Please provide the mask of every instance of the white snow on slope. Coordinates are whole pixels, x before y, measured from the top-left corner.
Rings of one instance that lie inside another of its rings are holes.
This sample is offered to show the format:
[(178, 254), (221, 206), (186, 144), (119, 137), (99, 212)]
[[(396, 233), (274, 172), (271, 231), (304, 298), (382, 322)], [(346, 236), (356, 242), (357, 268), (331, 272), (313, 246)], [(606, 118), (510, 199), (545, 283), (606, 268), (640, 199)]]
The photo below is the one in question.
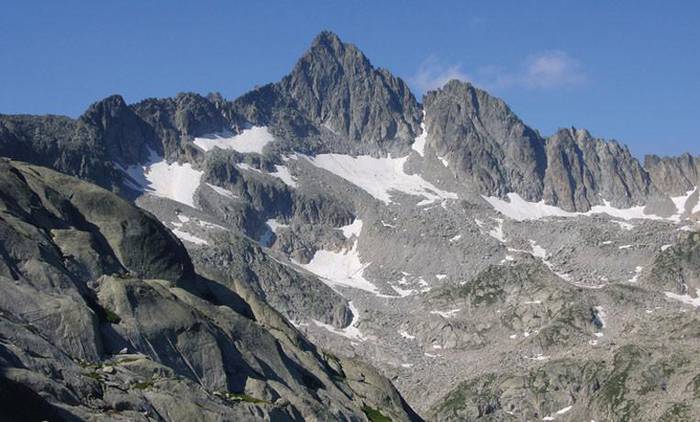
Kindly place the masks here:
[(172, 233), (182, 240), (190, 242), (195, 244), (202, 245), (208, 245), (207, 241), (191, 234), (191, 233), (186, 232), (177, 228), (172, 230)]
[(412, 145), (412, 149), (416, 151), (420, 156), (424, 156), (424, 152), (425, 146), (427, 139), (427, 130), (424, 122), (421, 122), (420, 129), (421, 127), (421, 134), (415, 138), (414, 142)]
[(643, 268), (642, 266), (636, 266), (634, 276), (627, 281), (631, 283), (636, 283), (638, 280)]
[(626, 222), (614, 220), (611, 221), (611, 222), (619, 225), (621, 229), (630, 231), (634, 229), (635, 226), (632, 224)]
[(691, 305), (695, 307), (700, 307), (700, 289), (696, 289), (696, 297), (693, 297), (687, 294), (681, 295), (671, 292), (664, 292), (665, 296), (671, 299), (675, 300)]
[(440, 311), (436, 310), (430, 311), (430, 314), (435, 314), (447, 319), (451, 318), (457, 314), (461, 309), (457, 308), (458, 309), (454, 309), (447, 311)]
[(286, 184), (291, 187), (296, 188), (298, 185), (296, 178), (293, 176), (291, 174), (286, 166), (279, 165), (275, 165), (276, 172), (270, 173), (269, 174), (282, 180)]
[(644, 206), (637, 206), (625, 209), (614, 208), (609, 201), (604, 200), (604, 205), (595, 205), (587, 213), (566, 211), (558, 207), (546, 204), (543, 200), (539, 202), (529, 202), (525, 200), (516, 193), (507, 193), (509, 201), (494, 197), (490, 197), (482, 196), (492, 207), (509, 218), (519, 221), (531, 220), (535, 220), (548, 217), (565, 217), (588, 216), (596, 214), (607, 214), (612, 217), (624, 220), (641, 219), (645, 219), (675, 221), (679, 221), (679, 215), (674, 215), (670, 217), (666, 218), (651, 214), (644, 214)]
[[(551, 271), (560, 278), (574, 285), (582, 287), (591, 288), (596, 288), (589, 286), (585, 285), (581, 285), (572, 281), (572, 277), (568, 274), (560, 272), (556, 270), (553, 263), (548, 260), (549, 255), (546, 249), (539, 245), (533, 240), (529, 240), (531, 247), (531, 251), (527, 251), (516, 249), (511, 248), (507, 248), (508, 252), (528, 253), (535, 257), (540, 258), (543, 264)], [(512, 257), (506, 256), (506, 260), (512, 260)]]
[(353, 248), (339, 252), (324, 250), (318, 250), (308, 264), (296, 264), (315, 274), (332, 287), (340, 285), (341, 286), (350, 287), (367, 291), (377, 295), (379, 294), (377, 287), (369, 281), (364, 278), (363, 273), (370, 263), (363, 264), (360, 259), (357, 249), (358, 240), (354, 241)]
[(266, 225), (270, 228), (273, 233), (277, 234), (279, 229), (281, 228), (285, 228), (289, 227), (289, 225), (280, 223), (275, 219), (269, 219), (266, 221)]
[(361, 219), (356, 219), (350, 224), (339, 228), (343, 233), (344, 237), (350, 239), (353, 235), (359, 237), (362, 229), (363, 223)]
[(248, 129), (244, 129), (240, 134), (234, 135), (231, 132), (205, 135), (194, 139), (194, 143), (205, 151), (208, 151), (216, 147), (222, 149), (231, 149), (243, 153), (262, 153), (264, 146), (273, 141), (274, 137), (270, 133), (267, 127), (261, 126), (255, 126)]
[(351, 300), (349, 303), (348, 301), (348, 306), (351, 311), (353, 315), (353, 319), (349, 325), (343, 329), (339, 329), (329, 324), (328, 324), (315, 320), (312, 321), (318, 326), (324, 328), (329, 331), (333, 333), (347, 338), (353, 340), (362, 341), (366, 340), (365, 336), (363, 335), (357, 327), (360, 319), (358, 310), (355, 307)]
[(182, 226), (190, 221), (189, 217), (182, 214), (178, 214), (177, 217), (179, 222), (172, 221), (171, 224), (175, 227), (172, 231), (172, 233), (182, 240), (190, 242), (196, 244), (201, 245), (205, 244), (208, 245), (207, 241), (185, 231), (181, 230)]
[(562, 415), (567, 413), (568, 412), (572, 409), (572, 406), (568, 406), (564, 408), (559, 410), (552, 416), (552, 415), (544, 417), (542, 421), (550, 421), (555, 420), (556, 416)]
[(497, 218), (492, 219), (497, 222), (497, 226), (490, 230), (488, 233), (490, 236), (500, 241), (501, 242), (505, 242), (506, 240), (503, 229), (503, 219)]
[(238, 199), (239, 197), (232, 192), (228, 190), (218, 186), (208, 183), (206, 183), (207, 186), (213, 190), (218, 194), (229, 198), (232, 199)]
[[(692, 207), (691, 214), (697, 213), (700, 213), (700, 198), (698, 198), (697, 202), (693, 208)], [(696, 185), (695, 190), (696, 191), (700, 190), (700, 187), (697, 187)]]
[(299, 187), (296, 178), (293, 176), (291, 174), (286, 166), (275, 165), (276, 172), (266, 172), (250, 165), (246, 163), (237, 163), (236, 166), (241, 169), (254, 172), (265, 175), (268, 175), (279, 179), (287, 185), (293, 188)]
[(131, 179), (130, 186), (144, 192), (176, 201), (194, 208), (194, 194), (200, 183), (203, 172), (193, 169), (190, 163), (180, 164), (176, 162), (169, 164), (153, 150), (149, 150), (149, 158), (147, 164), (143, 166), (137, 165), (132, 165), (123, 170)]
[(545, 204), (544, 201), (536, 202), (528, 202), (516, 193), (508, 193), (509, 202), (497, 197), (490, 197), (482, 196), (492, 207), (509, 218), (519, 221), (534, 220), (552, 216), (563, 217), (570, 217), (576, 214), (568, 212), (557, 207)]
[(676, 197), (672, 197), (671, 199), (675, 206), (679, 215), (684, 213), (686, 204), (691, 195), (695, 193), (698, 188), (696, 186), (691, 190), (687, 191), (685, 195), (683, 195)]
[(410, 335), (407, 331), (403, 330), (399, 331), (398, 332), (402, 337), (407, 339), (412, 340), (416, 338), (414, 335)]
[(238, 163), (237, 162), (236, 167), (243, 170), (254, 172), (261, 174), (265, 174), (263, 171), (246, 163)]
[(314, 157), (304, 156), (310, 163), (317, 167), (328, 171), (359, 187), (377, 199), (389, 205), (392, 201), (391, 193), (396, 191), (412, 195), (421, 196), (427, 198), (419, 204), (425, 205), (447, 199), (458, 199), (457, 194), (439, 189), (416, 174), (409, 175), (404, 172), (404, 165), (409, 156), (398, 158), (376, 158), (369, 156), (361, 156), (355, 157), (339, 154), (320, 154)]

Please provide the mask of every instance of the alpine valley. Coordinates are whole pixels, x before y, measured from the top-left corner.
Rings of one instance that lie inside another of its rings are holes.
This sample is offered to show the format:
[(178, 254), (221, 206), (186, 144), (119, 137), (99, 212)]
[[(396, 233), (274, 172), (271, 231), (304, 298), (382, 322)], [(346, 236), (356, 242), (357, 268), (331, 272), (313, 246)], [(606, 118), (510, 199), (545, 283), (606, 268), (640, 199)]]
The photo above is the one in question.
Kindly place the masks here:
[(372, 65), (359, 49), (323, 31), (284, 79), (255, 89), (234, 100), (190, 93), (127, 104), (118, 94), (94, 103), (77, 119), (60, 116), (0, 115), (0, 386), (0, 420), (265, 421), (700, 421), (700, 156), (647, 157), (640, 163), (623, 144), (594, 137), (586, 129), (566, 128), (546, 138), (519, 119), (501, 99), (457, 79), (417, 100), (404, 81)]

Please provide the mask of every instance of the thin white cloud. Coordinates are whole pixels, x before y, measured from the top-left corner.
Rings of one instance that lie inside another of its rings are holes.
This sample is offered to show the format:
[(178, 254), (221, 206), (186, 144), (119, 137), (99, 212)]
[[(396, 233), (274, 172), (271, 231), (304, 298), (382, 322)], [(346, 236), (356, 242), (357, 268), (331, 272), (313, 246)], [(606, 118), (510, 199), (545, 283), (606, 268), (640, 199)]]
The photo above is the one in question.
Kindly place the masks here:
[(514, 69), (510, 69), (500, 66), (491, 65), (479, 66), (473, 75), (465, 73), (459, 64), (446, 65), (440, 62), (433, 54), (422, 62), (417, 71), (408, 81), (420, 92), (440, 88), (451, 79), (466, 80), (486, 89), (495, 90), (514, 88), (541, 90), (563, 89), (579, 86), (587, 81), (587, 77), (578, 61), (563, 51), (553, 50), (530, 55), (518, 66)]
[(440, 62), (435, 55), (431, 55), (422, 62), (414, 75), (408, 78), (409, 82), (413, 85), (416, 90), (422, 93), (443, 87), (446, 83), (453, 79), (469, 81), (471, 79), (461, 68), (459, 64), (446, 65)]
[(531, 88), (553, 88), (577, 86), (586, 81), (586, 77), (581, 68), (579, 62), (562, 51), (550, 51), (531, 56), (527, 59), (525, 65), (522, 78), (523, 84)]

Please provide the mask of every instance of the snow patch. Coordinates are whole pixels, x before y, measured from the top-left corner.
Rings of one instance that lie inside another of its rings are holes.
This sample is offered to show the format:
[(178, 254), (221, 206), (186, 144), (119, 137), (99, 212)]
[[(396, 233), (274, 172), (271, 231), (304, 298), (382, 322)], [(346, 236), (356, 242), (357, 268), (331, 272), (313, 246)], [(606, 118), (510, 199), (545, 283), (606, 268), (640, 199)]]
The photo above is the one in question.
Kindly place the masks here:
[(613, 220), (610, 222), (617, 224), (622, 230), (626, 230), (630, 231), (634, 229), (635, 225), (623, 221)]
[(276, 172), (268, 173), (272, 176), (280, 179), (287, 185), (294, 188), (298, 187), (297, 179), (293, 176), (291, 174), (286, 166), (279, 165), (275, 165)]
[(677, 294), (672, 292), (667, 292), (669, 291), (664, 292), (665, 296), (671, 299), (696, 307), (700, 307), (700, 289), (696, 289), (696, 297), (693, 297), (688, 294), (682, 295)]
[(499, 218), (494, 218), (494, 219), (497, 223), (496, 227), (495, 227), (488, 232), (489, 235), (494, 238), (503, 243), (507, 241), (506, 240), (503, 229), (503, 219)]
[(182, 240), (199, 245), (208, 245), (209, 243), (205, 240), (191, 234), (187, 232), (183, 231), (178, 228), (172, 230), (172, 233)]
[(239, 199), (239, 196), (236, 195), (232, 192), (228, 190), (218, 186), (208, 183), (206, 183), (206, 185), (218, 194), (231, 199)]
[(295, 263), (301, 267), (315, 274), (332, 287), (337, 285), (364, 290), (379, 295), (379, 291), (375, 285), (364, 278), (363, 273), (370, 263), (363, 264), (360, 259), (357, 248), (358, 242), (356, 239), (351, 249), (340, 252), (325, 250), (318, 250), (308, 264)]
[(639, 282), (638, 281), (639, 277), (643, 269), (643, 267), (641, 266), (636, 266), (635, 271), (635, 273), (632, 278), (629, 279), (628, 282), (633, 283)]
[(347, 239), (349, 239), (353, 236), (359, 237), (361, 232), (363, 223), (362, 220), (356, 218), (351, 224), (344, 226), (339, 228)]
[(412, 340), (416, 338), (414, 335), (410, 335), (407, 331), (403, 330), (397, 332), (401, 335), (401, 337), (411, 340)]
[(651, 214), (644, 213), (644, 206), (637, 206), (625, 209), (614, 208), (609, 201), (605, 200), (603, 205), (595, 205), (587, 213), (566, 211), (558, 207), (546, 204), (543, 199), (539, 202), (528, 202), (516, 193), (507, 193), (508, 201), (495, 197), (482, 196), (494, 209), (506, 216), (514, 220), (521, 221), (542, 219), (548, 217), (565, 217), (588, 216), (598, 214), (606, 214), (612, 217), (624, 220), (643, 219), (675, 221), (679, 221), (679, 216), (676, 215), (666, 218)]
[(290, 225), (280, 223), (275, 219), (267, 219), (266, 224), (270, 229), (273, 233), (277, 234), (279, 229), (284, 228), (288, 228), (289, 226)]
[(333, 333), (347, 338), (352, 340), (361, 341), (359, 342), (366, 340), (366, 338), (357, 327), (360, 319), (358, 310), (357, 310), (352, 301), (348, 302), (348, 306), (351, 311), (353, 315), (353, 319), (349, 325), (343, 329), (339, 329), (329, 324), (326, 324), (317, 320), (312, 320), (316, 325), (325, 329)]
[(542, 361), (549, 360), (550, 358), (550, 356), (546, 356), (541, 354), (538, 354), (532, 357), (526, 357), (526, 359), (536, 361)]
[(566, 407), (561, 409), (557, 411), (552, 415), (544, 417), (542, 421), (550, 421), (555, 420), (556, 416), (559, 416), (565, 414), (571, 410), (573, 406), (568, 406)]
[(304, 156), (312, 165), (330, 172), (361, 188), (372, 196), (388, 205), (392, 202), (392, 192), (400, 192), (426, 198), (417, 205), (425, 205), (448, 199), (458, 199), (457, 194), (439, 189), (416, 174), (409, 175), (404, 172), (404, 165), (409, 156), (398, 158), (376, 158), (369, 156), (361, 156), (355, 157), (339, 154), (319, 154), (314, 157)]
[(199, 185), (203, 172), (193, 169), (190, 163), (180, 164), (176, 162), (170, 164), (153, 150), (149, 149), (149, 157), (146, 165), (132, 165), (126, 168), (119, 166), (129, 177), (127, 183), (131, 188), (160, 197), (167, 198), (194, 208), (194, 194)]
[[(687, 191), (685, 195), (683, 195), (676, 197), (670, 197), (675, 206), (677, 210), (677, 214), (680, 215), (685, 213), (686, 204), (689, 198), (699, 189), (695, 187), (691, 190)], [(691, 213), (695, 211), (692, 209)]]
[(255, 153), (262, 154), (264, 147), (269, 143), (274, 141), (274, 137), (265, 126), (255, 126), (244, 130), (240, 134), (234, 135), (230, 132), (226, 132), (215, 134), (210, 134), (199, 137), (195, 137), (194, 143), (206, 152), (214, 148), (227, 149), (231, 149), (243, 153)]
[(440, 311), (436, 310), (430, 311), (430, 314), (435, 314), (447, 319), (454, 317), (461, 309), (462, 308), (456, 308), (458, 309), (454, 309), (447, 311)]
[(412, 145), (412, 149), (418, 153), (421, 157), (424, 156), (424, 152), (427, 139), (427, 129), (423, 120), (420, 125), (421, 130), (421, 134), (416, 137)]

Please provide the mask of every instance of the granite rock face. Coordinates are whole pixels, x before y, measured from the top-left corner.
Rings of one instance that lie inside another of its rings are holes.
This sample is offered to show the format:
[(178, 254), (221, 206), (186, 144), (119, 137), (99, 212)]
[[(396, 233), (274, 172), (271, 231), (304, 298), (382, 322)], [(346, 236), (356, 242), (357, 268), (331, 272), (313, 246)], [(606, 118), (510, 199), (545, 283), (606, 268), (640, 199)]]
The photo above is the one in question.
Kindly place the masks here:
[(648, 174), (627, 148), (613, 141), (595, 139), (585, 130), (572, 129), (561, 130), (546, 140), (547, 164), (544, 181), (545, 187), (543, 198), (548, 203), (557, 205), (569, 211), (588, 211), (592, 205), (601, 205), (601, 198), (608, 200), (617, 208), (626, 208), (643, 203), (657, 192)]
[(469, 84), (453, 80), (438, 90), (429, 92), (425, 99), (426, 123), (428, 130), (428, 144), (439, 158), (454, 168), (455, 176), (483, 195), (504, 197), (507, 193), (514, 192), (529, 201), (536, 202), (541, 200), (569, 211), (587, 211), (594, 205), (603, 205), (602, 199), (609, 200), (615, 207), (624, 208), (641, 204), (665, 191), (657, 189), (648, 173), (626, 147), (614, 141), (595, 139), (585, 130), (563, 129), (548, 138), (543, 138), (535, 131), (525, 125), (508, 107), (504, 102)]
[(525, 125), (508, 107), (504, 102), (467, 83), (453, 80), (437, 91), (429, 92), (425, 98), (425, 122), (428, 129), (428, 140), (426, 145), (432, 147), (437, 155), (452, 165), (458, 178), (482, 194), (490, 196), (502, 196), (510, 192), (518, 192), (526, 199), (538, 201), (543, 195), (543, 180), (547, 164), (544, 143), (537, 133)]
[[(524, 124), (503, 101), (465, 82), (452, 81), (417, 102), (401, 79), (373, 66), (357, 48), (324, 31), (286, 77), (230, 101), (217, 94), (185, 94), (128, 105), (116, 95), (97, 102), (79, 119), (51, 116), (0, 116), (0, 155), (33, 163), (0, 162), (0, 405), (25, 418), (147, 420), (417, 420), (411, 406), (430, 420), (698, 420), (698, 363), (698, 220), (700, 216), (698, 159), (688, 155), (668, 158), (648, 157), (642, 165), (625, 146), (571, 127), (546, 137)], [(37, 402), (31, 412), (13, 405), (13, 399)], [(218, 139), (218, 147), (202, 148), (203, 139)]]
[[(50, 170), (3, 159), (0, 163), (0, 235), (0, 280), (3, 290), (0, 301), (0, 384), (6, 394), (19, 398), (40, 397), (37, 415), (69, 421), (107, 416), (115, 420), (142, 420), (154, 415), (160, 420), (180, 420), (195, 417), (202, 420), (252, 419), (257, 420), (363, 420), (368, 408), (398, 420), (420, 420), (389, 382), (370, 367), (348, 360), (325, 356), (244, 283), (234, 282), (230, 288), (195, 274), (188, 254), (178, 239), (150, 215), (104, 189)], [(14, 418), (27, 413), (22, 408), (11, 404), (3, 409), (3, 416)]]
[(661, 157), (654, 155), (649, 155), (645, 157), (644, 164), (645, 169), (649, 174), (654, 185), (658, 187), (661, 191), (666, 192), (672, 195), (681, 195), (692, 189), (700, 183), (700, 158), (687, 154), (676, 157)]
[(369, 152), (381, 151), (406, 152), (416, 135), (420, 119), (420, 107), (406, 84), (383, 69), (375, 69), (361, 51), (353, 45), (343, 43), (334, 33), (322, 32), (313, 42), (310, 48), (297, 63), (291, 73), (280, 81), (279, 89), (290, 97), (297, 109), (316, 125), (326, 128), (351, 142), (353, 149)]

